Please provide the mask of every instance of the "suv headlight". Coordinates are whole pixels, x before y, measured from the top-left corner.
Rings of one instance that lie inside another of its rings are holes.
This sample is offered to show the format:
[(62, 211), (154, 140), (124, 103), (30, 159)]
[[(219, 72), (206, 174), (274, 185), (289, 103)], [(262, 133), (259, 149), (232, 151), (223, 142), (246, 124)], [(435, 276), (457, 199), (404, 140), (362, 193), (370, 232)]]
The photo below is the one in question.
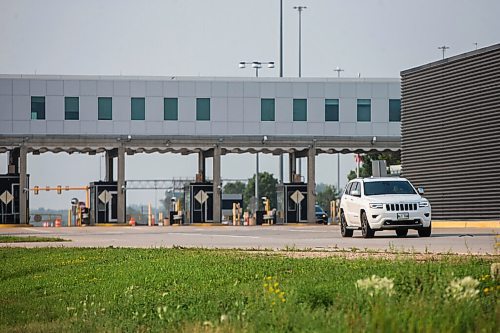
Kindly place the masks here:
[(429, 207), (429, 202), (425, 201), (421, 201), (420, 203), (419, 201), (419, 207)]
[(384, 208), (384, 204), (380, 203), (370, 203), (369, 206), (370, 208), (375, 209), (382, 209)]

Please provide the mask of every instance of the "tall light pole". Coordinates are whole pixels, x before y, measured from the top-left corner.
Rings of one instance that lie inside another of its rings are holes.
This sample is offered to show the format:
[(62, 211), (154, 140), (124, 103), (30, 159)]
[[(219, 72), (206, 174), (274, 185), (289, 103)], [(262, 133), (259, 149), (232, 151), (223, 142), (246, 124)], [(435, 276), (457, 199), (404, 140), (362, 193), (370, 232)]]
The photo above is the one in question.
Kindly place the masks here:
[(449, 47), (445, 45), (438, 47), (438, 49), (442, 50), (442, 56), (444, 60), (445, 57), (445, 51), (450, 48), (451, 47)]
[(282, 77), (283, 77), (283, 0), (280, 0), (280, 72), (279, 76)]
[[(268, 66), (266, 67), (271, 68), (275, 68), (275, 66), (274, 62), (262, 62), (258, 61), (248, 62), (242, 61), (238, 64), (240, 69), (246, 68), (246, 65), (249, 65), (253, 66), (251, 67), (256, 69), (256, 77), (258, 77), (258, 73), (259, 69), (261, 69), (263, 64)], [(256, 166), (255, 187), (255, 195), (254, 193), (256, 200), (255, 207), (255, 211), (257, 211), (259, 206), (258, 184), (259, 164), (259, 154), (257, 151), (256, 156)]]
[(307, 8), (306, 6), (294, 6), (293, 8), (297, 10), (299, 15), (298, 14), (299, 20), (299, 54), (298, 52), (299, 58), (298, 60), (299, 64), (299, 70), (298, 75), (300, 79), (301, 75), (301, 14), (304, 9), (308, 9)]
[[(283, 0), (280, 0), (280, 70), (279, 77), (282, 78), (283, 76)], [(283, 154), (282, 152), (279, 156), (279, 179), (280, 183), (284, 183), (283, 176)]]
[(239, 68), (241, 69), (246, 68), (246, 65), (251, 65), (252, 68), (255, 68), (256, 72), (256, 77), (258, 77), (259, 69), (263, 68), (262, 67), (262, 65), (267, 65), (268, 68), (275, 68), (274, 62), (262, 62), (258, 61), (250, 62), (241, 61), (239, 64)]
[[(298, 76), (300, 79), (301, 75), (301, 15), (303, 10), (308, 8), (305, 6), (294, 6), (293, 8), (297, 10), (298, 11), (299, 23), (299, 27), (298, 34), (299, 32), (298, 47), (298, 65), (299, 63), (298, 70)], [(300, 176), (301, 174), (301, 158), (299, 158), (298, 165), (298, 172)]]

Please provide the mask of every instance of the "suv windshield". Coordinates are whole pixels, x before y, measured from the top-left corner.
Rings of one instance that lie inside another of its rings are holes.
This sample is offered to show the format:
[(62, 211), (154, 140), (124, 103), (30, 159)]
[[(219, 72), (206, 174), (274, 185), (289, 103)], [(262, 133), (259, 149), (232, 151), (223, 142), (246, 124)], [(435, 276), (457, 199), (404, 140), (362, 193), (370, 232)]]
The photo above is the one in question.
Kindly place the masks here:
[(364, 193), (366, 196), (373, 195), (399, 194), (416, 194), (416, 192), (408, 181), (373, 181), (369, 182), (364, 182)]

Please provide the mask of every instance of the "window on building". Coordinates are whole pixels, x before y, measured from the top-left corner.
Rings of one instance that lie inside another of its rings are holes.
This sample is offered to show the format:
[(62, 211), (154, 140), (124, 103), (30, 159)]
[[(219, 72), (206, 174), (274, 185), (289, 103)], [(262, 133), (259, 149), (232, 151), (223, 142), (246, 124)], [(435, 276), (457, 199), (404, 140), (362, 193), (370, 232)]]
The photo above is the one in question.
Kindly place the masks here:
[(178, 120), (178, 98), (164, 98), (164, 120)]
[(131, 98), (131, 120), (145, 120), (145, 98)]
[(196, 103), (196, 120), (201, 121), (209, 121), (210, 119), (210, 98), (197, 98)]
[(357, 121), (360, 122), (370, 122), (371, 120), (371, 100), (369, 99), (358, 99), (357, 102)]
[(261, 99), (261, 121), (275, 121), (275, 99)]
[(293, 102), (293, 121), (307, 121), (307, 100), (305, 99), (294, 99)]
[(98, 120), (112, 120), (112, 98), (110, 97), (99, 97), (98, 100)]
[(401, 120), (401, 100), (399, 99), (390, 99), (389, 102), (389, 121), (392, 122), (400, 122)]
[(45, 97), (33, 96), (31, 98), (31, 119), (34, 120), (44, 120), (45, 118)]
[(325, 121), (339, 121), (339, 100), (337, 99), (325, 99)]
[(77, 97), (65, 97), (65, 120), (79, 120), (79, 98)]

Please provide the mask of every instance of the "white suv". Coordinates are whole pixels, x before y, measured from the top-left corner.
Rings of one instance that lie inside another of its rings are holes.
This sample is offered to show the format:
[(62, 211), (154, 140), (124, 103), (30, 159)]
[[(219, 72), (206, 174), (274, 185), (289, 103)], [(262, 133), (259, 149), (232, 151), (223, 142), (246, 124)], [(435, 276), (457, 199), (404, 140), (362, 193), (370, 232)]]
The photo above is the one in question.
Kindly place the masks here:
[(427, 199), (422, 197), (423, 189), (419, 187), (418, 192), (406, 178), (392, 177), (384, 177), (376, 178), (372, 177), (362, 179), (358, 178), (349, 182), (343, 192), (340, 204), (340, 221), (341, 233), (343, 237), (352, 237), (353, 231), (361, 229), (364, 238), (373, 237), (376, 230), (395, 230), (398, 237), (405, 237), (410, 229), (416, 229), (420, 237), (429, 237), (431, 233), (431, 206)]

